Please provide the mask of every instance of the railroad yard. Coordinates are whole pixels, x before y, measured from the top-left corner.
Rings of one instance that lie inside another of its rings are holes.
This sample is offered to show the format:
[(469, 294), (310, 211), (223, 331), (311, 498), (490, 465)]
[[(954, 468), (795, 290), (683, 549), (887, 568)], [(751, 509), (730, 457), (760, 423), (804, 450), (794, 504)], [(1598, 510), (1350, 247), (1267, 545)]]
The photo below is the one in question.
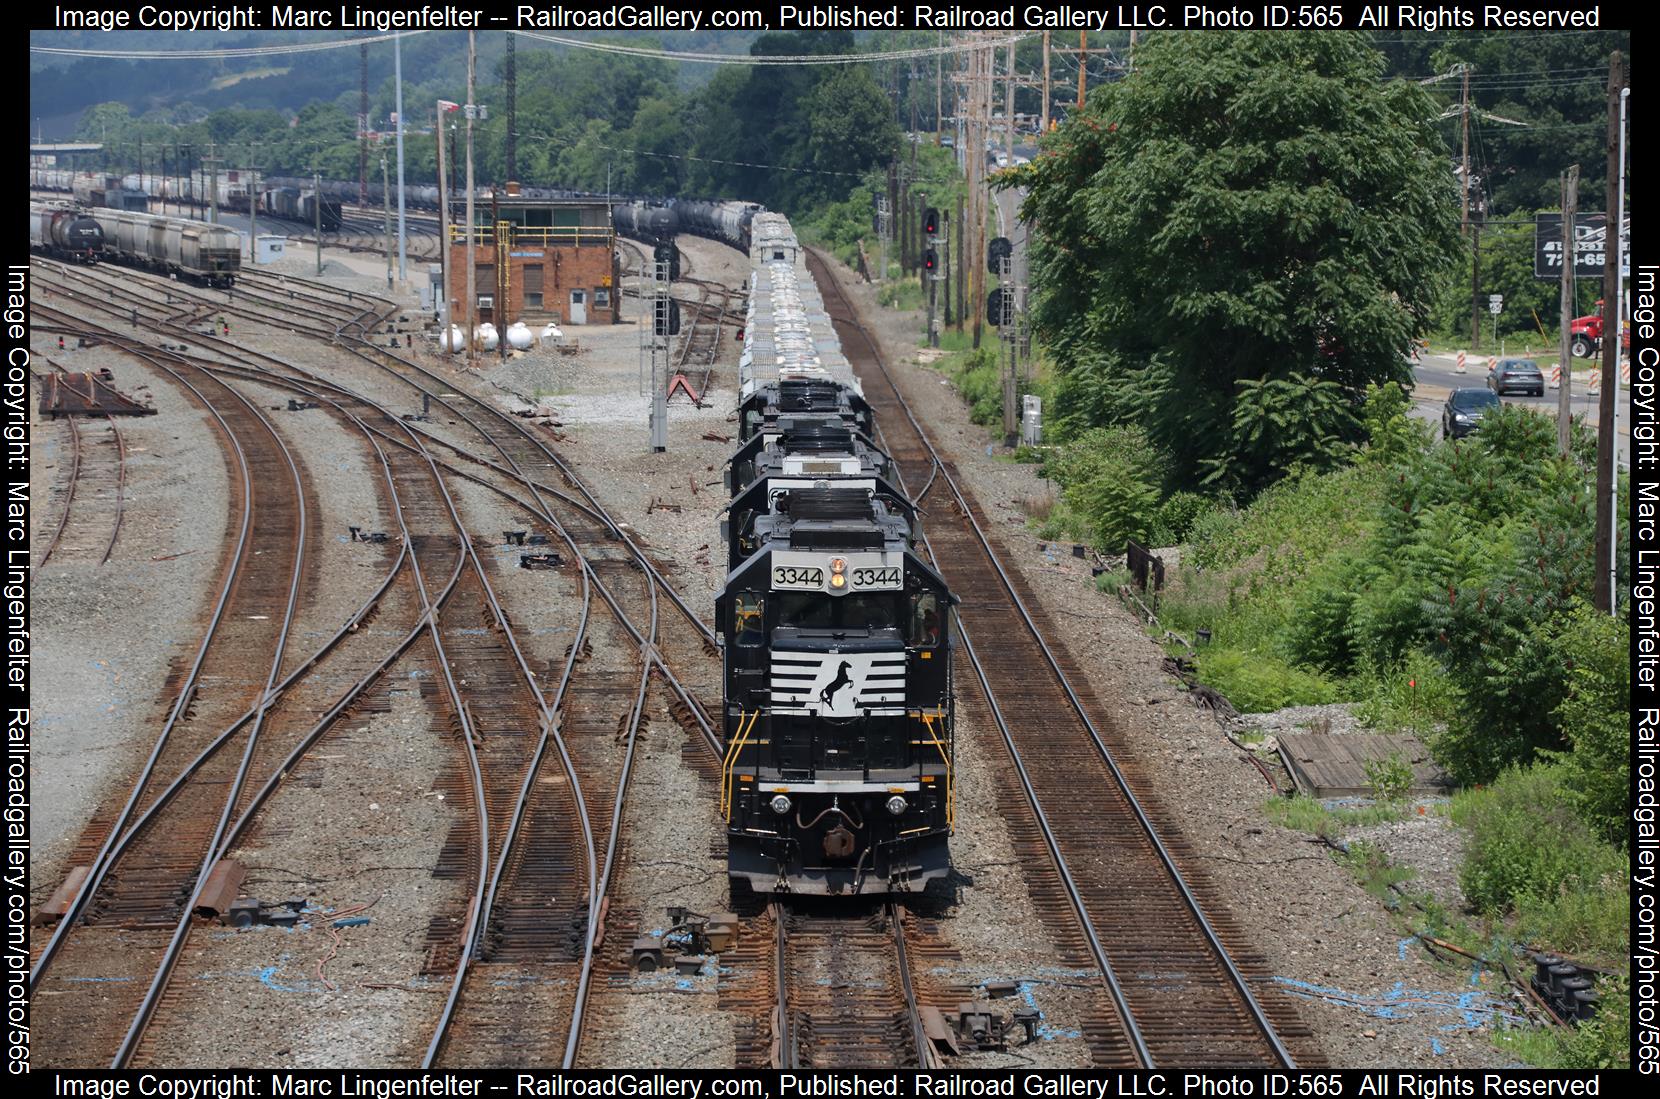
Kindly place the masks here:
[[(1134, 615), (1092, 586), (1087, 562), (1047, 550), (1025, 528), (1019, 501), (1036, 487), (1031, 468), (999, 461), (938, 376), (915, 363), (915, 316), (881, 309), (854, 274), (816, 255), (810, 265), (905, 486), (929, 517), (926, 550), (963, 600), (958, 617), (956, 796), (951, 900), (775, 902), (728, 898), (720, 811), (720, 674), (711, 605), (724, 580), (722, 467), (731, 451), (747, 257), (715, 242), (682, 237), (685, 327), (673, 352), (705, 406), (674, 397), (665, 452), (648, 448), (637, 299), (624, 298), (623, 324), (566, 328), (566, 346), (464, 362), (441, 354), (410, 298), (387, 299), (377, 259), (331, 248), (320, 279), (307, 252), (247, 272), (234, 291), (208, 290), (116, 267), (36, 263), (31, 298), (37, 388), (54, 372), (100, 373), (154, 416), (35, 418), (34, 767), (35, 1055), (40, 1066), (760, 1066), (1489, 1065), (1496, 1057), (1484, 1032), (1504, 1005), (1405, 948), (1359, 887), (1304, 837), (1266, 824), (1263, 780), (1173, 677)], [(685, 927), (669, 910), (731, 917), (696, 963), (638, 966), (637, 940)], [(929, 1026), (973, 1004), (1000, 1040), (942, 1039)], [(1417, 1001), (1460, 1006), (1450, 1013), (1391, 1009)], [(199, 874), (210, 886), (185, 910)]]

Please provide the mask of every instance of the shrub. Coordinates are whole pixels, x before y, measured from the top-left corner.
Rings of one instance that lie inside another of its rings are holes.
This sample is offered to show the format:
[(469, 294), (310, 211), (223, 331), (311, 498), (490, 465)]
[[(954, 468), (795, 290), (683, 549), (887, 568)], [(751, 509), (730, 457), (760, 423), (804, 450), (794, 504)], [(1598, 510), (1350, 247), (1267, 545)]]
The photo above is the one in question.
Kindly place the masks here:
[(1155, 545), (1163, 546), (1180, 544), (1186, 539), (1195, 522), (1212, 504), (1205, 497), (1189, 492), (1175, 492), (1167, 496), (1159, 506), (1153, 518), (1150, 537)]
[(1158, 507), (1157, 493), (1153, 485), (1139, 478), (1133, 469), (1127, 467), (1115, 469), (1110, 464), (1096, 476), (1080, 485), (1070, 486), (1067, 490), (1068, 500), (1091, 527), (1095, 549), (1105, 553), (1123, 553), (1128, 540), (1134, 540), (1145, 545), (1149, 540), (1152, 518)]
[(1513, 909), (1530, 908), (1537, 919), (1542, 906), (1561, 896), (1565, 889), (1597, 889), (1607, 873), (1623, 879), (1623, 867), (1616, 851), (1600, 843), (1574, 812), (1564, 795), (1562, 769), (1543, 764), (1505, 771), (1492, 785), (1463, 792), (1453, 799), (1452, 819), (1470, 833), (1460, 880), (1467, 900), (1482, 912), (1502, 916)]
[(1290, 706), (1315, 705), (1335, 701), (1337, 692), (1334, 685), (1316, 674), (1294, 667), (1271, 655), (1221, 647), (1214, 643), (1200, 654), (1198, 663), (1201, 680), (1225, 695), (1239, 712), (1270, 712)]
[(1606, 840), (1618, 844), (1626, 841), (1630, 770), (1630, 623), (1626, 617), (1608, 615), (1582, 605), (1557, 627), (1553, 639), (1560, 659), (1568, 670), (1568, 695), (1556, 710), (1572, 752), (1552, 754), (1561, 761), (1565, 796), (1589, 826)]

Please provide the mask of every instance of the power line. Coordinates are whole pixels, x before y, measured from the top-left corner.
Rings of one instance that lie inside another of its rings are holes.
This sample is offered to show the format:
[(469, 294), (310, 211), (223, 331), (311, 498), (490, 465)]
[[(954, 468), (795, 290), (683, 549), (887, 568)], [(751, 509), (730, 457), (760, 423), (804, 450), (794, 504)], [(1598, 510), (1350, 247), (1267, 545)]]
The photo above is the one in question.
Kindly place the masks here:
[[(519, 30), (510, 32), (526, 38), (580, 49), (681, 62), (739, 65), (846, 65), (929, 57), (964, 53), (965, 47), (953, 45), (842, 55), (747, 55), (683, 52), (578, 39)], [(995, 46), (1011, 45), (1035, 36), (1040, 32), (1029, 32), (995, 40)]]
[[(30, 45), (29, 50), (33, 53), (93, 58), (145, 60), (173, 60), (229, 58), (272, 56), (323, 51), (391, 40), (396, 36), (389, 33), (324, 42), (302, 42), (273, 46), (208, 49), (144, 50), (83, 49)], [(403, 37), (409, 38), (430, 32), (424, 31), (403, 31)]]

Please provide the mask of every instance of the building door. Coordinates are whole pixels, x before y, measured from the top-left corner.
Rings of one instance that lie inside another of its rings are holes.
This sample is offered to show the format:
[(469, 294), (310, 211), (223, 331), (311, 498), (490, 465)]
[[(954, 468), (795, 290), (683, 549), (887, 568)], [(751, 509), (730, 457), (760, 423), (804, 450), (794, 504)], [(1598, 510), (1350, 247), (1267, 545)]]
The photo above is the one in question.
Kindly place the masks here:
[(575, 325), (586, 324), (586, 304), (587, 292), (583, 289), (573, 289), (570, 293), (570, 302), (569, 323)]

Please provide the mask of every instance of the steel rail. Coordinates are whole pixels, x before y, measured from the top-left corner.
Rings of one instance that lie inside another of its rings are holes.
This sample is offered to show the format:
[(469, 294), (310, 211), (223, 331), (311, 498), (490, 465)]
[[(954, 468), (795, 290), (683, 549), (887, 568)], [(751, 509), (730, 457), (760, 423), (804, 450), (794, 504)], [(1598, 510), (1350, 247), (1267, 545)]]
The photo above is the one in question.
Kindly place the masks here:
[(78, 426), (74, 417), (70, 416), (67, 421), (72, 443), (72, 455), (68, 486), (65, 496), (64, 506), (57, 525), (36, 567), (43, 570), (57, 546), (66, 527), (72, 510), (82, 459), (82, 445)]
[[(34, 992), (108, 871), (110, 850), (133, 814), (169, 740), (196, 689), (198, 678), (233, 591), (246, 553), (253, 512), (253, 486), (246, 459), (232, 431), (212, 403), (181, 379), (181, 384), (196, 395), (218, 425), (239, 468), (243, 505), (242, 519), (226, 575), (204, 634), (172, 707), (127, 800), (90, 866), (86, 879), (30, 970), (29, 991)], [(35, 306), (36, 315), (56, 315), (72, 326), (76, 319), (53, 307)]]
[(963, 492), (942, 462), (933, 444), (895, 382), (883, 356), (822, 257), (814, 250), (808, 249), (828, 275), (829, 280), (848, 312), (846, 320), (861, 333), (877, 366), (969, 524), (990, 564), (996, 571), (1022, 621), (1039, 646), (1051, 670), (1120, 789), (1139, 824), (1252, 1017), (1284, 1068), (1296, 1068), (1295, 1061), (1203, 912), (1197, 900), (1098, 731), (1034, 621), (973, 513)]
[[(252, 402), (224, 382), (214, 379), (226, 392), (245, 406), (272, 437), (292, 476), (297, 518), (293, 567), (280, 630), (266, 678), (265, 693), (249, 728), (243, 753), (191, 891), (189, 902), (184, 908), (153, 980), (110, 1067), (122, 1069), (130, 1058), (162, 994), (187, 937), (197, 900), (218, 857), (219, 840), (224, 836), (252, 764), (263, 722), (272, 702), (271, 691), (279, 677), (297, 608), (304, 575), (307, 516), (304, 484), (291, 452), (271, 424)], [(157, 359), (157, 365), (171, 373), (177, 373)]]

